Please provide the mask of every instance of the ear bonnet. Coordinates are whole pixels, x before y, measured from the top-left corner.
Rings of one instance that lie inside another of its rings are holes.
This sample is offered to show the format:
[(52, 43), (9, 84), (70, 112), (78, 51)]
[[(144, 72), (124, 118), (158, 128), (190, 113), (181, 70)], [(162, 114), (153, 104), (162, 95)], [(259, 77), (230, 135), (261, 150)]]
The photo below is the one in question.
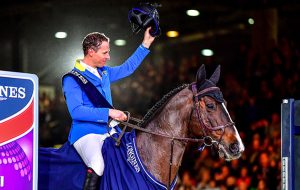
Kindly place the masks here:
[[(223, 104), (224, 100), (222, 93), (219, 88), (216, 87), (216, 85), (219, 79), (220, 75), (220, 66), (217, 67), (214, 72), (208, 80), (206, 77), (206, 72), (205, 67), (206, 66), (202, 65), (201, 66), (198, 70), (196, 78), (197, 91), (203, 92), (202, 94), (197, 97), (209, 96), (213, 98), (217, 101)], [(214, 89), (212, 90), (207, 90), (207, 91), (204, 89)]]

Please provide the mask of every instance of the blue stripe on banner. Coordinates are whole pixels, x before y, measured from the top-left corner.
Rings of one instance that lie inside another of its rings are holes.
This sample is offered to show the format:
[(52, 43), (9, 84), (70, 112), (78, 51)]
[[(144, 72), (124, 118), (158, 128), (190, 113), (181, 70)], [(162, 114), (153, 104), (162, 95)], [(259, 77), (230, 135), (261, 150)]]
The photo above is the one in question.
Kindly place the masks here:
[[(135, 154), (138, 159), (139, 162), (143, 170), (148, 177), (155, 183), (163, 188), (167, 190), (167, 187), (161, 183), (157, 180), (156, 181), (155, 177), (146, 170), (143, 163), (142, 162), (138, 153), (138, 151), (136, 147), (136, 141), (134, 137), (132, 140), (132, 141), (134, 145)], [(177, 180), (177, 176), (176, 176), (174, 181), (172, 182), (171, 186), (171, 190), (173, 189), (175, 185)]]

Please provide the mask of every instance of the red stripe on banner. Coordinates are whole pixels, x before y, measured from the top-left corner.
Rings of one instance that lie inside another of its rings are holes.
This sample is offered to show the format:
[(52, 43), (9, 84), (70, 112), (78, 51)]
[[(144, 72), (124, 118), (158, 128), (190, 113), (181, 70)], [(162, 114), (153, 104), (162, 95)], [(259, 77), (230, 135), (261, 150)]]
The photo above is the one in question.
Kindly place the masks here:
[(29, 106), (28, 108), (18, 115), (2, 123), (0, 123), (0, 144), (4, 142), (8, 141), (21, 135), (30, 129), (33, 123), (34, 115), (34, 102), (32, 98), (32, 101)]

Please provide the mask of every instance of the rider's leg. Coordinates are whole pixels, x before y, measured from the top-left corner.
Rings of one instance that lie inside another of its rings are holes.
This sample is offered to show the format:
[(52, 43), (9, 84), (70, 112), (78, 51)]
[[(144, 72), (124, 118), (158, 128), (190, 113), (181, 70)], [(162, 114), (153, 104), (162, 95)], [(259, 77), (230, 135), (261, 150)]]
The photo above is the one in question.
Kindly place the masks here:
[(99, 182), (100, 176), (98, 176), (92, 168), (88, 168), (87, 170), (86, 177), (84, 185), (83, 190), (95, 190), (99, 189)]
[(84, 189), (98, 189), (99, 182), (100, 178), (103, 174), (104, 170), (104, 163), (102, 153), (102, 148), (104, 141), (107, 136), (107, 134), (99, 135), (101, 134), (89, 134), (82, 137), (77, 141), (74, 144), (74, 146), (80, 156), (88, 168), (85, 182)]

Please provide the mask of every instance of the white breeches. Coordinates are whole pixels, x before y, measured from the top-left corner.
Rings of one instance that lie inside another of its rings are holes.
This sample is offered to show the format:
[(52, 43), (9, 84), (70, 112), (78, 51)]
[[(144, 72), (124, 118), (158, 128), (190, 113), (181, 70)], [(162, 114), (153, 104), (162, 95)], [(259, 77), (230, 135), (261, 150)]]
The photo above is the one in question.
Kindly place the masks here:
[[(97, 175), (102, 176), (104, 171), (104, 162), (102, 154), (102, 148), (104, 141), (110, 135), (107, 133), (105, 134), (89, 134), (82, 137), (76, 141), (73, 145), (78, 153), (81, 157), (87, 167), (89, 167), (93, 169)], [(110, 133), (110, 134), (114, 134), (116, 132), (113, 128)]]

